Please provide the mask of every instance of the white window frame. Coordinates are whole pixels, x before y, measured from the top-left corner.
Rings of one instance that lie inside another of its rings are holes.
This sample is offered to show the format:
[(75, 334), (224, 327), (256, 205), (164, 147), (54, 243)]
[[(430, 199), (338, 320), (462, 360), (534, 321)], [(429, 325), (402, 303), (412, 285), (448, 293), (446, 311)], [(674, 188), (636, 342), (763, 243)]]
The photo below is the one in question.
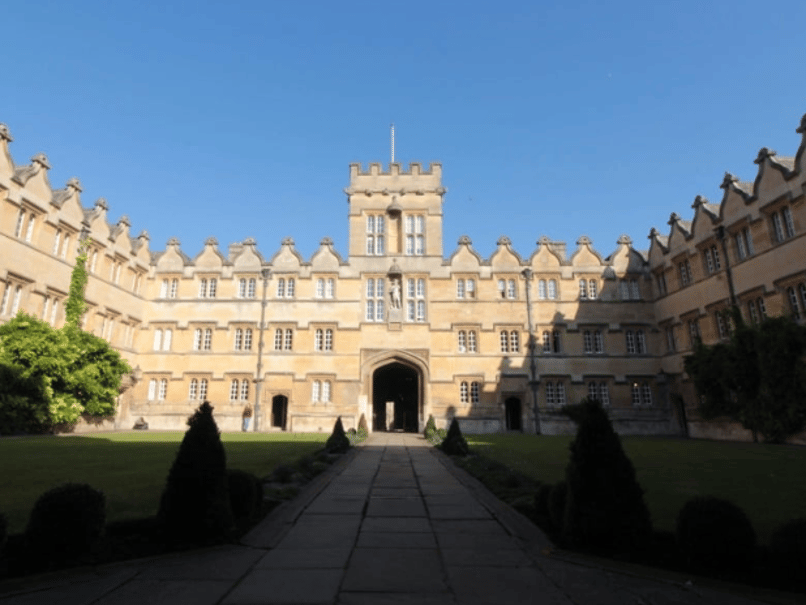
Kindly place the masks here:
[(795, 230), (793, 218), (790, 207), (788, 206), (784, 206), (781, 211), (781, 215), (782, 214), (785, 231), (787, 238), (792, 238), (795, 234)]
[(470, 404), (478, 404), (480, 400), (480, 383), (477, 381), (472, 381), (470, 384)]

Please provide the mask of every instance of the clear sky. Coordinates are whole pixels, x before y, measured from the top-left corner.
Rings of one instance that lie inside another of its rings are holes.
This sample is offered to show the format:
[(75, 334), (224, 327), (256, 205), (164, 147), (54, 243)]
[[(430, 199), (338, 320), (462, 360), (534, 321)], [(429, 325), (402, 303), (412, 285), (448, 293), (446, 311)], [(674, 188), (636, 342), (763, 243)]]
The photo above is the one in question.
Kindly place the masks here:
[(396, 123), (396, 161), (442, 161), (446, 188), (444, 234), (446, 257), (462, 233), (470, 236), (476, 249), (487, 258), (500, 235), (509, 235), (521, 256), (530, 256), (541, 234), (573, 244), (584, 233), (604, 257), (612, 252), (619, 234), (628, 233), (638, 249), (646, 249), (651, 226), (666, 234), (671, 211), (691, 219), (691, 204), (697, 193), (719, 203), (724, 171), (752, 181), (757, 151), (764, 145), (792, 157), (801, 139), (794, 131), (806, 109), (803, 42), (806, 4), (803, 0), (753, 1), (519, 1), (293, 2), (261, 1), (40, 0), (4, 3), (0, 118), (13, 134), (12, 155), (19, 166), (40, 150), (49, 156), (51, 185), (60, 189), (72, 175), (81, 179), (85, 207), (105, 196), (111, 222), (127, 214), (134, 234), (148, 230), (153, 251), (177, 235), (185, 252), (195, 257), (207, 236), (216, 236), (222, 248), (251, 236), (268, 259), (289, 234), (307, 260), (325, 235), (334, 238), (337, 250), (346, 257), (348, 163), (390, 162), (389, 124)]

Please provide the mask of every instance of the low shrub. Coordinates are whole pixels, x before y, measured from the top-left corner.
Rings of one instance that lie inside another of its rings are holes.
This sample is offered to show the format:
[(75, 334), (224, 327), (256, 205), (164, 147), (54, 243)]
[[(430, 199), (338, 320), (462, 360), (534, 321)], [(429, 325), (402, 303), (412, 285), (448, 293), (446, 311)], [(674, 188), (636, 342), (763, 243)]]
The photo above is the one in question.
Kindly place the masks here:
[(79, 563), (89, 561), (99, 545), (103, 532), (106, 518), (104, 494), (86, 484), (67, 483), (53, 488), (41, 495), (34, 505), (25, 532), (25, 541), (28, 558), (40, 568), (48, 569), (62, 566), (68, 563)]
[(424, 428), (424, 438), (431, 441), (436, 432), (436, 426), (435, 421), (433, 415), (429, 415), (428, 419)]
[(329, 452), (336, 453), (344, 453), (350, 449), (350, 442), (345, 433), (340, 415), (335, 424), (332, 432), (325, 445), (325, 449)]
[(702, 570), (717, 572), (736, 570), (745, 571), (751, 567), (755, 555), (756, 535), (751, 523), (745, 513), (737, 506), (730, 501), (708, 496), (699, 496), (688, 501), (679, 512), (676, 524), (676, 533), (678, 545), (687, 566), (692, 571)]
[(539, 517), (546, 519), (550, 519), (549, 508), (549, 500), (551, 491), (553, 487), (551, 484), (541, 484), (536, 491), (534, 496), (535, 512)]
[(549, 519), (553, 527), (558, 531), (562, 529), (564, 520), (568, 489), (566, 481), (561, 481), (551, 487), (548, 499), (548, 503)]
[(299, 473), (292, 476), (292, 480), (302, 480), (304, 481), (309, 479), (316, 475), (314, 468), (314, 464), (316, 460), (315, 456), (311, 455), (307, 455), (300, 458), (296, 463), (296, 465)]
[(369, 433), (369, 429), (365, 414), (362, 413), (359, 420), (358, 427), (357, 431), (359, 439), (364, 440), (368, 437)]
[(469, 447), (461, 432), (458, 421), (454, 418), (450, 426), (446, 436), (439, 447), (448, 455), (461, 456), (467, 456), (469, 453)]
[(263, 489), (262, 484), (258, 478), (252, 474), (245, 471), (234, 469), (228, 469), (227, 473), (228, 487), (231, 509), (236, 523), (248, 522), (257, 518), (262, 510), (263, 496)]
[(787, 582), (795, 582), (806, 583), (802, 574), (806, 568), (806, 518), (797, 518), (789, 521), (775, 530), (771, 537), (769, 550), (775, 566)]
[(296, 471), (295, 471), (294, 467), (288, 464), (281, 464), (276, 467), (271, 475), (270, 474), (269, 480), (273, 482), (285, 483), (289, 483), (292, 479)]

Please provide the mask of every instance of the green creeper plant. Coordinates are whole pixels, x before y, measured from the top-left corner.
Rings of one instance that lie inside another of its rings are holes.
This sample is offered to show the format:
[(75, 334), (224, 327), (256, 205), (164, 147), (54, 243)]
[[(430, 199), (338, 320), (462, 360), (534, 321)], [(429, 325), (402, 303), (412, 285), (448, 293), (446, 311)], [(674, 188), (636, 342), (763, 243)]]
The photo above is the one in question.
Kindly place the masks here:
[(89, 240), (85, 239), (80, 241), (76, 263), (72, 271), (69, 292), (65, 305), (66, 325), (78, 329), (81, 327), (81, 320), (86, 310), (85, 292), (88, 279), (88, 272), (86, 266), (88, 255), (88, 248)]

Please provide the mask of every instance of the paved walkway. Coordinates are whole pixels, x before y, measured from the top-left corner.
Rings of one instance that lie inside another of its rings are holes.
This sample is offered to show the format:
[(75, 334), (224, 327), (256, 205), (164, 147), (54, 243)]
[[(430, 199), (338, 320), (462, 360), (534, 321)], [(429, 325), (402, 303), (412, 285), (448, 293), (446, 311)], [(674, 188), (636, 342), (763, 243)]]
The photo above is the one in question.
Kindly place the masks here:
[(630, 573), (544, 554), (550, 545), (542, 533), (435, 452), (420, 436), (407, 434), (374, 434), (367, 443), (304, 491), (295, 501), (277, 510), (245, 537), (241, 544), (104, 566), (90, 572), (76, 571), (0, 583), (0, 605), (80, 605), (91, 604), (116, 605), (218, 605), (297, 603), (311, 604), (378, 605), (414, 603), (426, 605), (517, 604), (523, 603), (597, 605), (740, 604), (783, 602), (760, 592), (753, 601), (748, 588), (706, 588), (643, 569)]

